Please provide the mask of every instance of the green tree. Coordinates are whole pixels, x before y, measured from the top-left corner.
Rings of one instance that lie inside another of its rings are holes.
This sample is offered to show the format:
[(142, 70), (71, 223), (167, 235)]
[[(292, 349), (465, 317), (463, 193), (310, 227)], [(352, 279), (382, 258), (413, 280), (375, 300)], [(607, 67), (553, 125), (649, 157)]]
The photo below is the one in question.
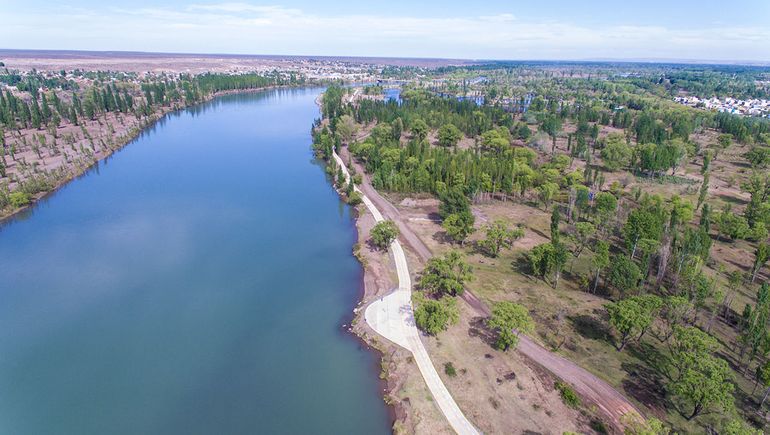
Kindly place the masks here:
[(396, 224), (391, 220), (385, 220), (377, 223), (371, 231), (371, 240), (374, 245), (381, 249), (387, 249), (392, 242), (399, 236), (399, 230)]
[(449, 237), (456, 242), (463, 244), (467, 237), (475, 231), (474, 225), (475, 221), (474, 215), (468, 211), (463, 211), (458, 213), (452, 213), (443, 221), (442, 226)]
[(410, 130), (414, 138), (421, 142), (427, 137), (428, 132), (429, 128), (427, 124), (422, 119), (418, 118), (411, 122)]
[(524, 141), (526, 141), (530, 138), (531, 134), (531, 130), (529, 128), (526, 123), (520, 123), (517, 129), (516, 130), (516, 134), (518, 138)]
[(680, 325), (684, 324), (687, 320), (691, 318), (694, 313), (694, 307), (691, 301), (686, 296), (670, 296), (666, 298), (661, 315), (661, 319), (665, 328), (660, 335), (662, 341), (668, 341)]
[[(331, 85), (325, 91), (322, 98), (322, 110), (324, 117), (330, 119), (335, 118), (342, 112), (342, 97), (345, 92), (344, 89), (337, 85)], [(147, 104), (153, 104), (150, 99)]]
[(652, 417), (646, 420), (641, 420), (637, 415), (629, 414), (625, 414), (630, 416), (629, 418), (625, 418), (621, 420), (625, 426), (624, 435), (669, 435), (671, 432), (670, 428), (666, 427), (661, 421), (656, 418)]
[(744, 156), (754, 168), (758, 168), (763, 169), (770, 165), (770, 147), (758, 146), (754, 146), (751, 150), (745, 153)]
[(617, 207), (617, 198), (612, 194), (608, 192), (600, 192), (596, 194), (594, 201), (594, 207), (596, 214), (599, 219), (599, 228), (604, 228), (615, 215)]
[(608, 283), (617, 289), (623, 295), (628, 292), (636, 289), (641, 279), (641, 272), (639, 268), (634, 262), (624, 255), (620, 255), (615, 258), (611, 265), (607, 279)]
[(719, 435), (764, 435), (764, 432), (761, 430), (753, 427), (742, 420), (738, 419), (733, 419), (728, 422), (722, 429), (719, 433)]
[(453, 124), (445, 124), (439, 128), (438, 133), (438, 141), (439, 145), (446, 147), (455, 147), (462, 137), (462, 132)]
[[(510, 147), (510, 142), (509, 138), (500, 133), (501, 132), (497, 129), (487, 131), (482, 134), (480, 144), (483, 150), (494, 152), (498, 154), (501, 153)], [(504, 133), (508, 133), (506, 129)]]
[(712, 150), (706, 150), (703, 154), (703, 164), (701, 170), (701, 174), (703, 174), (707, 173), (710, 167), (711, 162), (714, 158), (714, 154)]
[(551, 158), (555, 155), (556, 144), (556, 140), (562, 128), (562, 123), (561, 119), (557, 116), (553, 115), (548, 115), (541, 124), (541, 130), (550, 136), (552, 140), (552, 145)]
[(731, 382), (731, 371), (726, 361), (711, 356), (700, 359), (697, 364), (685, 370), (681, 377), (672, 383), (671, 388), (672, 393), (681, 401), (690, 406), (693, 411), (682, 414), (686, 419), (690, 420), (709, 410), (719, 410), (725, 412), (731, 410), (734, 405), (734, 399), (732, 393), (735, 385)]
[(718, 231), (717, 240), (719, 240), (722, 234), (727, 235), (732, 240), (740, 239), (746, 236), (749, 232), (750, 228), (747, 221), (743, 216), (739, 216), (729, 210), (725, 210), (717, 215), (716, 220)]
[(722, 150), (727, 150), (725, 149), (729, 148), (732, 143), (733, 139), (732, 135), (728, 134), (720, 134), (717, 139), (718, 144)]
[(592, 223), (588, 222), (579, 222), (575, 224), (575, 232), (573, 236), (575, 243), (575, 249), (574, 254), (575, 258), (579, 258), (585, 248), (589, 242), (596, 232), (596, 227)]
[(488, 254), (493, 257), (497, 257), (502, 249), (511, 247), (514, 241), (520, 238), (524, 235), (524, 231), (520, 228), (509, 229), (505, 221), (497, 220), (486, 226), (486, 238), (481, 243)]
[(508, 301), (505, 301), (494, 304), (491, 316), (487, 321), (487, 325), (496, 331), (498, 336), (496, 343), (496, 347), (500, 350), (504, 351), (517, 346), (519, 339), (519, 334), (531, 332), (534, 327), (534, 323), (530, 316), (528, 311), (524, 306)]
[(560, 244), (560, 234), (559, 227), (561, 216), (558, 208), (554, 208), (551, 215), (550, 228), (551, 242), (555, 245)]
[(356, 133), (358, 127), (353, 117), (347, 114), (340, 117), (336, 125), (336, 132), (342, 141), (342, 142), (346, 144), (352, 140)]
[(757, 246), (755, 253), (755, 257), (752, 269), (751, 282), (753, 284), (760, 270), (767, 262), (770, 258), (770, 245), (763, 242), (760, 242)]
[(540, 185), (537, 189), (539, 198), (543, 204), (546, 210), (547, 210), (554, 197), (559, 190), (558, 184), (551, 182), (547, 182)]
[(457, 251), (451, 251), (441, 257), (434, 257), (429, 260), (421, 275), (419, 282), (419, 287), (429, 293), (437, 295), (461, 295), (464, 291), (464, 284), (472, 278), (472, 267), (466, 263), (462, 255)]
[(450, 188), (440, 196), (439, 213), (442, 219), (446, 219), (449, 215), (454, 214), (471, 213), (470, 202), (465, 194), (458, 188)]
[(623, 135), (616, 133), (612, 133), (605, 138), (605, 145), (600, 154), (602, 158), (605, 167), (611, 171), (615, 171), (628, 165), (633, 154), (631, 147), (627, 144)]
[(700, 208), (700, 207), (706, 199), (708, 195), (709, 181), (710, 177), (710, 173), (706, 172), (704, 175), (703, 181), (700, 189), (697, 203), (696, 210)]
[(636, 337), (640, 339), (653, 322), (655, 314), (662, 304), (658, 297), (650, 295), (646, 296), (639, 296), (623, 299), (617, 302), (605, 304), (609, 317), (609, 323), (620, 335), (619, 340), (616, 344), (616, 349), (621, 352), (631, 338)]
[(716, 351), (718, 347), (718, 343), (713, 337), (694, 326), (687, 326), (675, 325), (673, 328), (673, 337), (669, 344), (670, 354), (669, 363), (676, 371), (676, 375), (673, 380), (678, 380), (689, 370), (697, 367), (701, 360), (710, 357), (712, 353)]
[(459, 311), (457, 307), (455, 299), (449, 296), (444, 296), (437, 300), (428, 299), (416, 292), (415, 297), (417, 307), (414, 312), (415, 322), (418, 327), (430, 335), (435, 335), (445, 330), (451, 325), (457, 323), (459, 316)]
[(631, 258), (634, 258), (638, 242), (642, 239), (660, 240), (663, 229), (664, 220), (660, 213), (655, 210), (644, 208), (639, 208), (633, 210), (629, 215), (626, 222), (623, 227), (622, 231), (625, 241), (626, 246), (631, 252)]
[(553, 274), (552, 286), (555, 288), (558, 284), (561, 271), (566, 263), (567, 257), (567, 252), (563, 244), (553, 244), (549, 242), (533, 247), (526, 255), (528, 261), (533, 274), (547, 280), (547, 276)]

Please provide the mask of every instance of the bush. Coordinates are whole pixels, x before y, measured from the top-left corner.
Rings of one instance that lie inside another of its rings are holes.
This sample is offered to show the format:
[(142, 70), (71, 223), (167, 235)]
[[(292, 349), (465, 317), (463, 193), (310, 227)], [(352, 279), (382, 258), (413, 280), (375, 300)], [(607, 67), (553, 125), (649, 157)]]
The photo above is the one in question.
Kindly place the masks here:
[(554, 386), (556, 390), (558, 390), (563, 401), (566, 405), (573, 408), (578, 408), (581, 404), (581, 400), (571, 387), (567, 384), (561, 381), (557, 381)]
[(454, 367), (452, 362), (446, 362), (444, 365), (444, 369), (447, 376), (451, 377), (455, 377), (457, 374), (455, 367)]
[(462, 254), (458, 251), (450, 251), (442, 257), (434, 257), (429, 260), (421, 275), (418, 287), (429, 293), (437, 295), (461, 295), (464, 291), (464, 284), (472, 278), (472, 267), (466, 263)]
[(371, 239), (375, 246), (379, 247), (381, 249), (387, 249), (391, 242), (392, 242), (398, 237), (399, 233), (398, 228), (394, 222), (390, 220), (386, 220), (377, 223), (371, 231)]
[(352, 206), (356, 206), (362, 203), (362, 197), (360, 193), (359, 192), (353, 191), (348, 196), (347, 200), (348, 204)]
[(447, 329), (449, 325), (457, 322), (459, 318), (459, 312), (454, 299), (450, 297), (445, 296), (438, 300), (427, 299), (419, 293), (414, 295), (417, 302), (417, 307), (414, 312), (415, 322), (420, 329), (431, 335), (435, 335)]
[(523, 332), (530, 332), (533, 328), (533, 322), (526, 307), (509, 301), (502, 301), (494, 305), (491, 316), (487, 321), (487, 326), (493, 329), (497, 332), (497, 339), (494, 347), (500, 350), (505, 351), (512, 347), (516, 347), (519, 340), (519, 334)]
[(18, 191), (16, 192), (12, 192), (9, 196), (9, 201), (12, 206), (16, 208), (22, 207), (28, 205), (31, 199), (28, 193)]

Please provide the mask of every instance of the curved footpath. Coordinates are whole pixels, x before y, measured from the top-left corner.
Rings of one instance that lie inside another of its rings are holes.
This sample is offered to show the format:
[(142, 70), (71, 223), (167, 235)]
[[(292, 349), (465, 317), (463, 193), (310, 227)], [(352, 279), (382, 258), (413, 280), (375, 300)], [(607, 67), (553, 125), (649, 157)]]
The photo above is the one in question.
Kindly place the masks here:
[[(546, 349), (527, 336), (522, 334), (516, 350), (564, 381), (570, 383), (578, 393), (596, 405), (611, 421), (618, 429), (624, 428), (623, 419), (627, 414), (636, 415), (642, 415), (636, 407), (622, 394), (610, 385), (587, 370), (568, 359)], [(364, 181), (358, 190), (364, 194), (367, 201), (371, 202), (381, 209), (387, 217), (396, 223), (400, 231), (400, 236), (418, 257), (424, 262), (432, 257), (432, 253), (422, 240), (409, 226), (396, 207), (378, 193), (371, 185), (361, 165), (354, 163), (357, 171), (362, 174)], [(461, 297), (479, 316), (488, 317), (491, 312), (488, 306), (469, 291), (465, 291)], [(351, 157), (347, 149), (343, 148), (341, 152), (347, 160)]]
[[(464, 415), (441, 380), (421, 340), (415, 324), (411, 299), (411, 280), (405, 255), (399, 240), (395, 240), (389, 245), (395, 260), (399, 284), (397, 289), (367, 306), (364, 315), (365, 320), (369, 326), (382, 336), (412, 352), (416, 363), (427, 385), (440, 409), (453, 429), (460, 435), (480, 433)], [(363, 202), (378, 222), (385, 219), (369, 197), (356, 187), (355, 190), (361, 193)], [(350, 176), (347, 168), (341, 158), (333, 150), (333, 157), (344, 173), (346, 181), (350, 183)]]

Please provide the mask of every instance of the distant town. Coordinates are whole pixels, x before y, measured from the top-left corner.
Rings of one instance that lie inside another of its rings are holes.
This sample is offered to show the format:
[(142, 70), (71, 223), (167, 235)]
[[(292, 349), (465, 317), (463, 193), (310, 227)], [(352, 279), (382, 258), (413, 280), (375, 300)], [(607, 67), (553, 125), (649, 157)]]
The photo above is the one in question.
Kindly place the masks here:
[(764, 117), (770, 118), (770, 100), (764, 99), (752, 99), (746, 100), (731, 98), (726, 98), (722, 99), (714, 97), (706, 99), (693, 96), (686, 96), (684, 97), (676, 97), (673, 101), (692, 107), (710, 109), (722, 112), (745, 116)]

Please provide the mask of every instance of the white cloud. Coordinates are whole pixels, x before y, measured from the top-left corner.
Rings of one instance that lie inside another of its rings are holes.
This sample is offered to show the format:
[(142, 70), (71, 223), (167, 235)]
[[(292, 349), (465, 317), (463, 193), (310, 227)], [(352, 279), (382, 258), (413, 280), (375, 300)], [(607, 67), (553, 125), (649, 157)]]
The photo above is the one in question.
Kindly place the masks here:
[(770, 60), (770, 28), (694, 26), (673, 29), (660, 26), (610, 25), (598, 27), (566, 22), (532, 21), (506, 12), (476, 17), (387, 16), (351, 14), (334, 16), (313, 14), (297, 9), (240, 2), (225, 2), (161, 8), (108, 9), (85, 12), (81, 10), (62, 8), (58, 14), (30, 14), (10, 12), (4, 22), (14, 24), (0, 28), (0, 38), (7, 48), (43, 48), (282, 54), (442, 57), (517, 59), (646, 58), (667, 58), (733, 60)]
[(515, 18), (516, 19), (514, 15), (509, 13), (501, 13), (501, 14), (489, 16), (483, 16), (479, 17), (480, 19), (488, 21), (497, 22), (508, 22), (515, 21)]

